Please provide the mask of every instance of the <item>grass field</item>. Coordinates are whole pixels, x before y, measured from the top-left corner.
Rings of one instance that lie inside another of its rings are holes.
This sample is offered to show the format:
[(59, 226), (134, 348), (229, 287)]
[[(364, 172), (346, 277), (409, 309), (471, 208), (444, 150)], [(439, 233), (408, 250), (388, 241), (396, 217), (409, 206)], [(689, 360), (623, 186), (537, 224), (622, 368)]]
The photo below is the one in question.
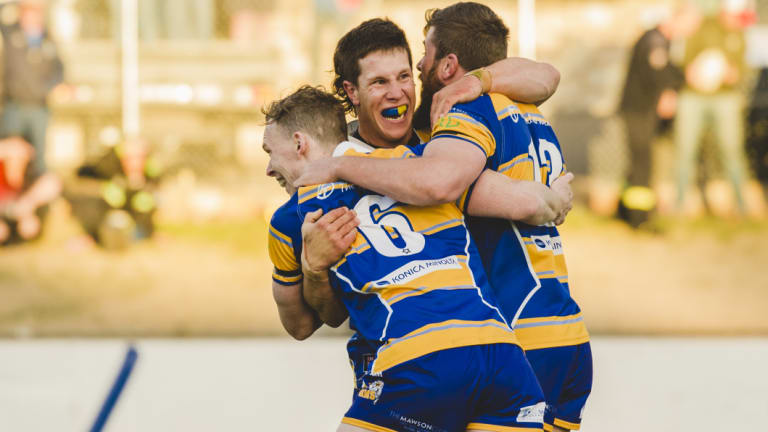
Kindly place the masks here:
[[(61, 217), (53, 219), (47, 236), (36, 243), (1, 249), (0, 256), (0, 336), (265, 336), (283, 334), (271, 299), (270, 280), (271, 267), (266, 251), (266, 226), (263, 216), (244, 221), (161, 225), (157, 237), (122, 252), (108, 252), (95, 247), (78, 246), (70, 240), (78, 231), (71, 221)], [(684, 222), (669, 220), (661, 223), (664, 234), (637, 233), (612, 220), (598, 218), (577, 207), (562, 230), (573, 294), (583, 309), (590, 331), (603, 334), (730, 334), (768, 335), (768, 273), (763, 269), (768, 261), (768, 222), (741, 222), (706, 219)]]

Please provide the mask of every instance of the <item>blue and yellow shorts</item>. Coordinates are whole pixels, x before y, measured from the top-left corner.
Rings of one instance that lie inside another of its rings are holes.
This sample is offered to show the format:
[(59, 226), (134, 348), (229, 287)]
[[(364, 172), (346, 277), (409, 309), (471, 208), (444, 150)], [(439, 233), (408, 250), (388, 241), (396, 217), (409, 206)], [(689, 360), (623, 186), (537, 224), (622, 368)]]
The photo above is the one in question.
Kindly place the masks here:
[(591, 391), (593, 374), (592, 365), (592, 356), (589, 342), (577, 345), (530, 350), (526, 351), (526, 355), (539, 381), (547, 402), (547, 409), (544, 420), (546, 430), (551, 430), (551, 424), (565, 429), (579, 430), (584, 406)]
[(521, 348), (513, 344), (492, 344), (461, 347), (437, 351), (397, 365), (385, 370), (379, 375), (371, 375), (369, 366), (359, 379), (352, 405), (341, 422), (374, 431), (443, 432), (463, 432), (468, 428), (486, 429), (496, 431), (541, 431), (545, 408), (543, 394), (536, 378)]

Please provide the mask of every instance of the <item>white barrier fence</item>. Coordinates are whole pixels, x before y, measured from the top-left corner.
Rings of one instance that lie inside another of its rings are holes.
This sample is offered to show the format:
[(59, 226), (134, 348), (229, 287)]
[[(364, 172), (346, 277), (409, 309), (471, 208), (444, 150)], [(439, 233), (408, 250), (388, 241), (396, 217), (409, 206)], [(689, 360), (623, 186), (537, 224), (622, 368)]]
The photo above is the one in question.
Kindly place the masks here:
[[(196, 340), (142, 340), (135, 343), (140, 355), (132, 376), (104, 430), (112, 432), (129, 431), (334, 431), (351, 398), (352, 375), (346, 360), (345, 341), (340, 338), (316, 338), (302, 342), (280, 339)], [(583, 432), (607, 432), (763, 430), (768, 421), (768, 339), (690, 339), (597, 337), (593, 341), (595, 372), (594, 388), (585, 413)], [(8, 340), (0, 341), (0, 431), (84, 431), (90, 427), (121, 363), (127, 343), (119, 340)]]

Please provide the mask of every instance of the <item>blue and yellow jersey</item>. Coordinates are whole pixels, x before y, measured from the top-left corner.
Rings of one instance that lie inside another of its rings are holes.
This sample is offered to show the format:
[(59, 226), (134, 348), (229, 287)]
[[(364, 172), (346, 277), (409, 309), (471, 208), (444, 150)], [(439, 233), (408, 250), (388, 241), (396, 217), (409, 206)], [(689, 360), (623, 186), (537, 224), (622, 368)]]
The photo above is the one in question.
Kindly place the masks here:
[[(356, 239), (344, 257), (332, 267), (331, 283), (341, 296), (349, 312), (351, 326), (364, 339), (378, 347), (371, 371), (377, 373), (403, 362), (440, 350), (463, 346), (500, 343), (517, 343), (515, 338), (495, 306), (478, 254), (466, 228), (462, 213), (454, 203), (428, 207), (410, 206), (343, 182), (336, 183), (300, 188), (298, 192), (299, 219), (319, 208), (326, 212), (341, 206), (354, 209), (360, 222)], [(361, 143), (346, 142), (339, 145), (334, 154), (388, 158), (417, 157), (412, 150), (403, 146), (392, 149), (373, 149)]]
[(300, 263), (302, 241), (301, 232), (301, 220), (298, 215), (298, 194), (294, 193), (289, 200), (276, 210), (270, 221), (268, 237), (268, 247), (269, 255), (274, 267), (272, 277), (276, 283), (289, 286), (301, 283), (302, 279), (302, 274)]
[[(554, 225), (534, 226), (502, 220), (467, 216), (467, 224), (480, 252), (482, 260), (502, 312), (515, 329), (518, 338), (525, 349), (536, 349), (580, 344), (589, 340), (578, 306), (569, 295), (568, 276), (560, 235)], [(447, 136), (467, 141), (483, 150), (488, 157), (486, 167), (504, 174), (514, 179), (539, 181), (547, 185), (566, 171), (559, 143), (550, 125), (534, 105), (515, 103), (503, 95), (489, 94), (471, 102), (455, 106), (433, 129), (432, 138)], [(458, 200), (457, 205), (465, 212), (473, 190), (471, 186)]]

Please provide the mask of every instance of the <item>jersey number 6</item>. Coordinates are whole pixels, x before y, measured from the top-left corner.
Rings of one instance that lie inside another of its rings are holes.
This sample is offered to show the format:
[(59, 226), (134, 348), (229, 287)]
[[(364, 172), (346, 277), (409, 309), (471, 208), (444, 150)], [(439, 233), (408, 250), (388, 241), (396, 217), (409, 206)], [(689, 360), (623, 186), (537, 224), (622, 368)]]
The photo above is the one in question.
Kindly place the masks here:
[(388, 197), (377, 195), (366, 195), (359, 200), (354, 209), (360, 221), (359, 229), (366, 238), (371, 246), (379, 253), (387, 257), (395, 257), (411, 255), (421, 252), (425, 245), (425, 238), (423, 234), (414, 231), (409, 221), (405, 215), (399, 212), (384, 213), (394, 205), (395, 201)]

